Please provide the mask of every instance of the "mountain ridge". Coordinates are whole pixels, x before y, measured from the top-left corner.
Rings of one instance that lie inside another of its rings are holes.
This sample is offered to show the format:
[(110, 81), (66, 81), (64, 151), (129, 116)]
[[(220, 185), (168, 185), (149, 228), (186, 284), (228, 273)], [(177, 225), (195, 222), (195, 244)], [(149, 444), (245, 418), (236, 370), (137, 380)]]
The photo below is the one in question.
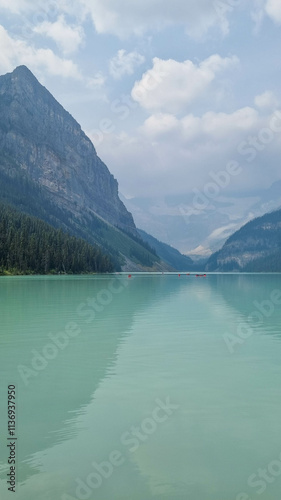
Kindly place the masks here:
[[(46, 88), (42, 86), (28, 68), (24, 66), (19, 66), (12, 72), (0, 78), (0, 91), (1, 101), (0, 105), (2, 132), (6, 127), (6, 134), (0, 133), (0, 147), (10, 154), (16, 156), (21, 168), (25, 169), (29, 176), (41, 185), (47, 188), (52, 198), (56, 199), (56, 203), (73, 211), (74, 204), (81, 209), (90, 209), (113, 225), (122, 227), (136, 234), (136, 230), (132, 215), (127, 210), (118, 196), (118, 183), (106, 166), (97, 155), (94, 145), (82, 130), (78, 123), (56, 100)], [(105, 198), (102, 193), (106, 190), (109, 195)]]
[(189, 271), (194, 269), (194, 263), (191, 258), (182, 254), (176, 249), (169, 245), (160, 241), (156, 238), (142, 230), (138, 228), (138, 231), (143, 240), (147, 242), (151, 247), (155, 249), (160, 258), (170, 266), (177, 271)]
[(94, 146), (79, 124), (38, 80), (26, 66), (19, 66), (12, 72), (0, 77), (0, 199), (15, 206), (23, 212), (40, 218), (53, 226), (85, 239), (90, 243), (99, 245), (112, 259), (117, 270), (131, 265), (139, 269), (163, 269), (159, 257), (149, 250), (146, 243), (139, 237), (133, 217), (119, 197), (117, 181), (97, 154)]
[(281, 209), (272, 211), (254, 219), (243, 226), (231, 236), (228, 239), (221, 249), (210, 257), (206, 265), (206, 271), (240, 271), (244, 272), (259, 271), (269, 271), (274, 272), (281, 269), (280, 261), (281, 257)]

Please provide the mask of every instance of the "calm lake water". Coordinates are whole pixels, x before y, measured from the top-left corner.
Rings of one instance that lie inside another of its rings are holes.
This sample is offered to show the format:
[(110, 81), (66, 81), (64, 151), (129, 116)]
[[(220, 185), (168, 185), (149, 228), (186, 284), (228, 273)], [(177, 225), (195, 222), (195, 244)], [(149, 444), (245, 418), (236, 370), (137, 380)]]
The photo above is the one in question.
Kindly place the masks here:
[[(125, 275), (116, 276), (48, 277), (22, 277), (0, 278), (0, 308), (1, 312), (0, 355), (1, 382), (0, 403), (0, 498), (22, 500), (247, 500), (251, 499), (280, 500), (281, 477), (281, 275), (208, 275), (206, 279), (183, 275), (139, 275), (130, 279)], [(17, 486), (15, 495), (7, 490), (7, 463), (9, 452), (7, 445), (7, 385), (16, 385)]]

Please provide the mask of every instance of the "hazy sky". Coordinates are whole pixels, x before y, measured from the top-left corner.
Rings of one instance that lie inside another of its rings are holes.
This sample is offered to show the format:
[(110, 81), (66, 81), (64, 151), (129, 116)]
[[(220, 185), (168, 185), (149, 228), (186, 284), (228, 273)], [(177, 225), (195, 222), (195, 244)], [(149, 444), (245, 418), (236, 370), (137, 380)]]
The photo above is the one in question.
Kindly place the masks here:
[(11, 71), (18, 65), (25, 64), (79, 122), (85, 131), (92, 139), (99, 155), (106, 163), (119, 182), (121, 192), (128, 197), (178, 195), (204, 189), (217, 171), (226, 170), (232, 161), (239, 162), (239, 169), (229, 175), (224, 194), (231, 196), (268, 186), (281, 177), (280, 161), (281, 143), (281, 60), (280, 56), (281, 28), (281, 0), (59, 0), (55, 1), (13, 0), (0, 0), (0, 74)]

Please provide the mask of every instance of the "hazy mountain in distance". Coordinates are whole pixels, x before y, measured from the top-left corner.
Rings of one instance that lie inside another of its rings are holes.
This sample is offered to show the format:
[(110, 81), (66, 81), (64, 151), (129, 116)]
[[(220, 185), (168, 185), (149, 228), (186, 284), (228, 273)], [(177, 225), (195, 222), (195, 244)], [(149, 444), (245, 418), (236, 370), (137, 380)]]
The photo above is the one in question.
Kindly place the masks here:
[(254, 218), (262, 215), (267, 212), (278, 209), (281, 205), (281, 181), (277, 181), (268, 189), (246, 193), (239, 197), (227, 197), (222, 194), (209, 202), (206, 207), (196, 213), (193, 206), (193, 195), (167, 197), (158, 199), (146, 198), (122, 199), (134, 217), (135, 222), (138, 227), (166, 243), (176, 248), (183, 254), (188, 255), (192, 258), (200, 257), (205, 258), (221, 248), (224, 243), (232, 234), (246, 223)]
[(211, 271), (236, 271), (259, 272), (281, 272), (281, 209), (273, 212), (268, 213), (249, 222), (232, 235), (226, 242), (222, 248), (211, 256), (206, 265), (206, 270)]
[(165, 262), (177, 271), (188, 271), (193, 270), (194, 267), (192, 259), (186, 256), (182, 255), (179, 251), (172, 247), (158, 240), (152, 236), (143, 231), (138, 228), (138, 231), (143, 240), (147, 242), (152, 248), (154, 248), (157, 254), (161, 259), (161, 260)]

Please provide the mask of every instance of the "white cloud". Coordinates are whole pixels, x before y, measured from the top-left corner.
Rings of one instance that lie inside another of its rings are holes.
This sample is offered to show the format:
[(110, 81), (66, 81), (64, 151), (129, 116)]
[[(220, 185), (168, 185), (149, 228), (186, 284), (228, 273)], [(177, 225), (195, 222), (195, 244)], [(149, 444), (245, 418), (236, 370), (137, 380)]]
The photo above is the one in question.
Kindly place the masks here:
[(258, 122), (258, 114), (254, 108), (246, 107), (229, 114), (221, 112), (221, 113), (208, 112), (203, 116), (201, 120), (202, 126), (202, 131), (206, 133), (210, 136), (214, 136), (214, 139), (222, 138), (226, 136), (230, 137), (236, 132), (240, 132), (244, 133), (249, 130), (253, 129)]
[(266, 1), (265, 10), (266, 12), (271, 19), (276, 22), (276, 23), (281, 24), (281, 5), (280, 0), (268, 0)]
[(170, 114), (159, 113), (151, 116), (146, 120), (144, 124), (141, 128), (142, 133), (153, 139), (153, 138), (157, 138), (161, 136), (167, 135), (171, 136), (173, 132), (177, 133), (181, 133), (181, 128), (180, 121), (174, 116)]
[(119, 50), (116, 56), (112, 58), (109, 64), (109, 69), (110, 73), (115, 79), (119, 79), (125, 75), (130, 75), (134, 73), (135, 68), (141, 65), (145, 62), (145, 57), (135, 51), (128, 53), (124, 49)]
[(1, 74), (13, 70), (18, 65), (24, 64), (32, 70), (45, 70), (50, 75), (60, 76), (68, 78), (80, 79), (82, 78), (76, 65), (70, 59), (63, 59), (54, 54), (53, 50), (47, 49), (37, 49), (27, 44), (27, 42), (17, 39), (11, 37), (2, 25), (0, 25), (0, 44), (1, 48), (0, 57), (0, 68)]
[(250, 107), (246, 107), (229, 114), (225, 113), (206, 112), (202, 117), (197, 117), (191, 114), (187, 115), (180, 119), (168, 114), (164, 115), (160, 113), (150, 116), (144, 123), (141, 129), (142, 134), (148, 138), (152, 137), (155, 139), (160, 139), (165, 135), (176, 132), (178, 141), (185, 144), (192, 143), (197, 139), (202, 140), (202, 144), (205, 140), (209, 141), (212, 140), (214, 144), (221, 141), (225, 143), (226, 137), (230, 145), (233, 141), (233, 137), (237, 137), (241, 132), (244, 133), (253, 130), (259, 121), (259, 116), (256, 110)]
[(18, 13), (26, 9), (31, 6), (31, 5), (30, 1), (26, 0), (12, 0), (14, 1), (6, 0), (0, 0), (0, 9), (8, 10), (9, 11), (13, 13)]
[(47, 20), (52, 17), (55, 18), (59, 13), (63, 13), (80, 18), (85, 18), (86, 10), (83, 4), (83, 0), (58, 0), (60, 1), (52, 0), (12, 0), (14, 1), (6, 0), (0, 0), (0, 9), (9, 11), (14, 14), (29, 14), (33, 11), (33, 17), (29, 20), (33, 24), (38, 24), (39, 20)]
[(84, 32), (82, 27), (73, 25), (67, 24), (63, 15), (60, 15), (56, 22), (52, 23), (48, 21), (45, 21), (34, 28), (34, 32), (38, 34), (44, 35), (54, 40), (58, 46), (62, 51), (64, 55), (68, 55), (78, 50), (83, 41), (84, 37)]
[(237, 65), (239, 60), (235, 57), (223, 58), (218, 55), (213, 55), (198, 65), (189, 60), (182, 62), (178, 62), (172, 59), (164, 60), (157, 58), (153, 58), (153, 68), (145, 73), (140, 81), (136, 82), (132, 91), (132, 97), (136, 101), (145, 109), (176, 113), (181, 111), (186, 106), (202, 96), (207, 91), (218, 74)]
[(91, 89), (98, 89), (103, 87), (105, 83), (106, 79), (102, 72), (98, 72), (95, 76), (91, 78), (87, 78), (86, 82), (86, 86)]
[[(267, 133), (272, 115), (260, 114), (255, 108), (245, 107), (230, 113), (220, 113), (208, 112), (200, 116), (189, 114), (180, 119), (169, 113), (155, 113), (146, 120), (138, 133), (130, 135), (120, 134), (104, 134), (103, 141), (97, 146), (98, 152), (110, 167), (112, 171), (119, 181), (121, 192), (134, 196), (147, 197), (186, 194), (191, 193), (194, 188), (203, 189), (206, 183), (211, 182), (210, 172), (224, 171), (231, 160), (238, 161), (242, 168), (242, 173), (232, 178), (229, 187), (224, 190), (226, 197), (232, 192), (242, 192), (246, 189), (261, 189), (270, 184), (280, 177), (279, 159), (281, 151), (281, 134)], [(267, 168), (266, 181), (264, 176), (265, 160)], [(280, 124), (280, 117), (277, 121), (276, 126)]]
[(262, 94), (255, 97), (255, 105), (259, 108), (271, 109), (275, 109), (279, 106), (279, 102), (277, 98), (274, 94), (274, 93), (270, 91), (267, 91)]
[(225, 13), (221, 14), (215, 6), (215, 2), (208, 0), (167, 0), (163, 3), (158, 0), (117, 0), (81, 0), (91, 13), (94, 24), (98, 33), (110, 33), (119, 36), (123, 38), (132, 34), (141, 35), (150, 30), (161, 29), (167, 25), (180, 24), (185, 26), (188, 34), (196, 38), (206, 34), (210, 28), (217, 26), (224, 32), (228, 31), (227, 17), (234, 8), (225, 9)]

